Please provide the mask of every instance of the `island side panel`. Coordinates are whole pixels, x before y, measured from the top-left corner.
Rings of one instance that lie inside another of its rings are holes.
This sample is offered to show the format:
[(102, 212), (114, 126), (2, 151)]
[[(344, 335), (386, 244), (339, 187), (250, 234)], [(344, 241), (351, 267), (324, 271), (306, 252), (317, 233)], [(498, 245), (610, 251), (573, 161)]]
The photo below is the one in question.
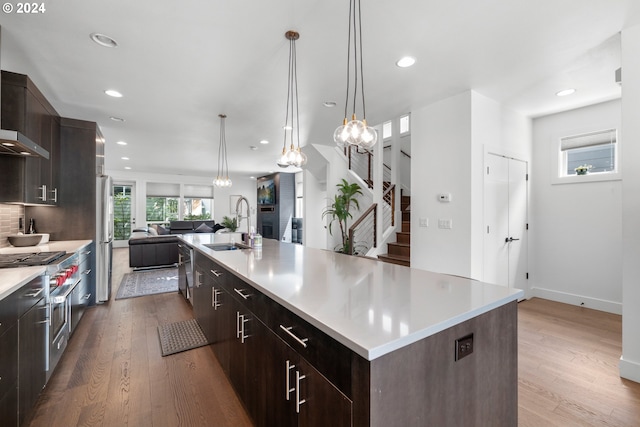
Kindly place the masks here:
[[(517, 303), (514, 301), (370, 362), (370, 425), (374, 427), (384, 427), (392, 425), (413, 426), (441, 425), (496, 426), (517, 426)], [(473, 333), (473, 353), (455, 362), (455, 340)]]

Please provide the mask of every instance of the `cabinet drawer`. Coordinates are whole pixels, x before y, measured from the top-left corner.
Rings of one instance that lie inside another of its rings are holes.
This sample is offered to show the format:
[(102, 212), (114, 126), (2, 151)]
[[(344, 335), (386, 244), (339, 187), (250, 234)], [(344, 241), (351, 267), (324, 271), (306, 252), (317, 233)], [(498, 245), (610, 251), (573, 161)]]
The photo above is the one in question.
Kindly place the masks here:
[(299, 354), (303, 357), (347, 396), (351, 399), (351, 350), (295, 314), (269, 299), (267, 322), (268, 327)]
[(6, 332), (12, 325), (16, 324), (19, 316), (19, 309), (17, 301), (18, 299), (18, 293), (14, 292), (0, 301), (0, 335)]

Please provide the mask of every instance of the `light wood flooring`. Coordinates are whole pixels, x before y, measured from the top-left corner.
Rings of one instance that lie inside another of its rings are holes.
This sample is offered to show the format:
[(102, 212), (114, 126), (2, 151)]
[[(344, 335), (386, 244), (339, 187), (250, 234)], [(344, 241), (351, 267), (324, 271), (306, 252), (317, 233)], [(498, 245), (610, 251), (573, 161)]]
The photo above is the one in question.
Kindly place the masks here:
[[(128, 272), (128, 249), (114, 249), (113, 293), (111, 302), (89, 309), (70, 341), (68, 348), (25, 426), (35, 427), (105, 426), (232, 427), (251, 426), (250, 421), (209, 347), (205, 347), (161, 358), (156, 327), (161, 324), (192, 318), (191, 309), (178, 293), (166, 294), (114, 301), (122, 276)], [(617, 366), (621, 350), (621, 317), (615, 315), (538, 299), (519, 303), (519, 426), (640, 426), (640, 384), (620, 379)]]

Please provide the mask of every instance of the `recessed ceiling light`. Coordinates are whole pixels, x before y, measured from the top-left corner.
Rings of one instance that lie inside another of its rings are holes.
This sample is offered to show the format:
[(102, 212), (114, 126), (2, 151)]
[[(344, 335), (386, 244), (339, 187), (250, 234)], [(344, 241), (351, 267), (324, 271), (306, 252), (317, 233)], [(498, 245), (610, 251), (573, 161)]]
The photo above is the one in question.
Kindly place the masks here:
[(567, 96), (572, 94), (576, 92), (576, 89), (571, 88), (567, 88), (569, 89), (562, 90), (556, 93), (556, 96), (562, 97), (563, 96)]
[(268, 144), (269, 142), (270, 141), (264, 139), (260, 141), (260, 144)]
[(251, 145), (253, 146), (249, 146), (250, 149), (254, 151), (258, 150), (258, 148), (259, 147), (255, 146)]
[(409, 56), (405, 56), (397, 61), (396, 64), (398, 67), (405, 68), (409, 67), (415, 64), (416, 60), (414, 57)]
[(332, 108), (336, 106), (337, 105), (336, 102), (332, 101), (325, 101), (323, 104), (324, 106), (328, 108)]
[(131, 160), (127, 157), (121, 157), (122, 160)]
[(123, 141), (117, 141), (116, 144), (124, 146), (127, 145), (127, 142)]
[(116, 91), (117, 90), (107, 89), (109, 90), (105, 90), (104, 93), (109, 96), (119, 98), (123, 96), (120, 92)]
[(292, 126), (286, 125), (282, 127), (284, 128), (282, 129), (287, 130), (291, 130), (293, 129)]
[(110, 119), (113, 121), (120, 122), (125, 122), (125, 119), (119, 117), (111, 116), (110, 115)]
[(131, 167), (127, 166), (123, 168), (126, 170), (131, 170)]
[(118, 43), (112, 38), (106, 35), (98, 33), (94, 33), (90, 34), (91, 41), (92, 40), (96, 43), (104, 47), (106, 47), (113, 48), (118, 46)]
[(255, 179), (255, 177), (253, 176), (248, 177), (251, 179)]

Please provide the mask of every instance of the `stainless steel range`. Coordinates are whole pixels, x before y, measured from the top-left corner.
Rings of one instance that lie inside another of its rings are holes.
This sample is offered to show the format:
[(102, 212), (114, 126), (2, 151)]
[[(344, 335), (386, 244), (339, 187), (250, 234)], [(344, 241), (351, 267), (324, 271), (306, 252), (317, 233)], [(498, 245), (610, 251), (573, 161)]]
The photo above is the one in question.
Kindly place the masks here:
[(68, 254), (62, 250), (58, 252), (42, 252), (7, 254), (0, 254), (0, 268), (12, 268), (32, 266), (46, 266), (45, 279), (45, 296), (48, 309), (48, 319), (49, 326), (48, 331), (47, 382), (51, 375), (67, 345), (71, 330), (71, 300), (70, 295), (81, 279), (79, 269), (79, 257), (77, 253)]

